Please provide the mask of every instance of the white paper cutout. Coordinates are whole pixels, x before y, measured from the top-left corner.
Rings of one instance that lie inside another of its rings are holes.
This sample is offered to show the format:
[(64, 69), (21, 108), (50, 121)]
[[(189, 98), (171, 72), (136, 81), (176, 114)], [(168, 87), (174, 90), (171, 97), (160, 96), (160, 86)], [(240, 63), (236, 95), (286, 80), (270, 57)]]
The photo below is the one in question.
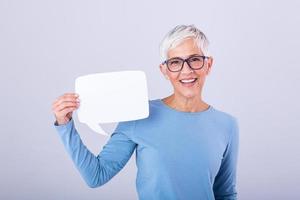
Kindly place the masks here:
[(75, 92), (79, 94), (80, 106), (77, 111), (79, 121), (88, 125), (93, 130), (98, 133), (109, 136), (101, 127), (98, 123), (108, 123), (126, 121), (141, 119), (149, 117), (149, 110), (148, 93), (146, 76), (143, 71), (118, 71), (114, 72), (99, 73), (87, 75), (76, 78), (75, 83)]

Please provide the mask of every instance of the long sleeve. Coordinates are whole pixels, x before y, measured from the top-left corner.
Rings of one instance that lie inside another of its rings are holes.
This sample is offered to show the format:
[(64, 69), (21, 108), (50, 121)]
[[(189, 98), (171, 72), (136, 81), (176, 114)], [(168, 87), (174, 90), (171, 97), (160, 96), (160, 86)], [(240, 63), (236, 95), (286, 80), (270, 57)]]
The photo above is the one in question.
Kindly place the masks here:
[(70, 156), (73, 162), (88, 186), (93, 188), (98, 187), (106, 183), (114, 176), (123, 168), (130, 158), (135, 149), (136, 145), (131, 139), (130, 141), (130, 136), (135, 127), (135, 121), (119, 122), (115, 130), (108, 141), (103, 147), (101, 151), (98, 156), (96, 156), (88, 150), (86, 146), (83, 143), (75, 127), (73, 119), (71, 119), (68, 123), (64, 125), (60, 125), (54, 124), (57, 131), (65, 148)]
[(236, 200), (237, 198), (236, 181), (238, 152), (239, 146), (239, 130), (238, 123), (236, 118), (234, 118), (230, 135), (229, 136), (229, 140), (228, 144), (224, 153), (223, 159), (218, 173), (215, 179), (213, 187), (215, 199), (218, 200)]

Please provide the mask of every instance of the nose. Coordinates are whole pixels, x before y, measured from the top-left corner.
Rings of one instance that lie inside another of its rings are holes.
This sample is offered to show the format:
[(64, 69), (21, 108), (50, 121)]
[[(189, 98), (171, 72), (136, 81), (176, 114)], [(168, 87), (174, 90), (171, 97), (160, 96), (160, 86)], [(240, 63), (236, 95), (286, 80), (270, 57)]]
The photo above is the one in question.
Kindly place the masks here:
[(181, 73), (189, 73), (193, 72), (193, 70), (188, 64), (186, 60), (183, 64), (183, 69), (182, 67)]

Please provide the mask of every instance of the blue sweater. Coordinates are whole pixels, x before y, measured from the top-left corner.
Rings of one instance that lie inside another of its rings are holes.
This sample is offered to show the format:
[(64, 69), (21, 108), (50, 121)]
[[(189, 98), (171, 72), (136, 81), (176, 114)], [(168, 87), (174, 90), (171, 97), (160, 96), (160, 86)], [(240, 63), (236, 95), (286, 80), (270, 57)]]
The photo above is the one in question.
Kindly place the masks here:
[(144, 119), (123, 122), (119, 122), (116, 128), (102, 149), (98, 156), (91, 153), (82, 142), (72, 119), (65, 125), (54, 125), (67, 151), (83, 178), (90, 187), (98, 187), (106, 183), (122, 169), (130, 158), (135, 150), (137, 169), (136, 186), (138, 194), (140, 200), (210, 200), (217, 199), (228, 200), (237, 199), (236, 182), (236, 175), (239, 139), (239, 130), (237, 120), (234, 116), (216, 109), (211, 106), (206, 111), (196, 112), (185, 112), (176, 110), (168, 106), (161, 99), (149, 100), (149, 117)]

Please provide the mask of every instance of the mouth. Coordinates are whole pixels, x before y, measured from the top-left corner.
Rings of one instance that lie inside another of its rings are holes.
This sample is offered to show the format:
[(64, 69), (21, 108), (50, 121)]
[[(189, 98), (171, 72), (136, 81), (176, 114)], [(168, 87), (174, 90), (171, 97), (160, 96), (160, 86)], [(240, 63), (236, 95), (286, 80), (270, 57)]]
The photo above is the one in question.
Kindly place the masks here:
[(185, 86), (189, 86), (188, 87), (195, 85), (194, 84), (197, 80), (197, 78), (193, 78), (191, 79), (184, 79), (180, 80), (180, 83)]

